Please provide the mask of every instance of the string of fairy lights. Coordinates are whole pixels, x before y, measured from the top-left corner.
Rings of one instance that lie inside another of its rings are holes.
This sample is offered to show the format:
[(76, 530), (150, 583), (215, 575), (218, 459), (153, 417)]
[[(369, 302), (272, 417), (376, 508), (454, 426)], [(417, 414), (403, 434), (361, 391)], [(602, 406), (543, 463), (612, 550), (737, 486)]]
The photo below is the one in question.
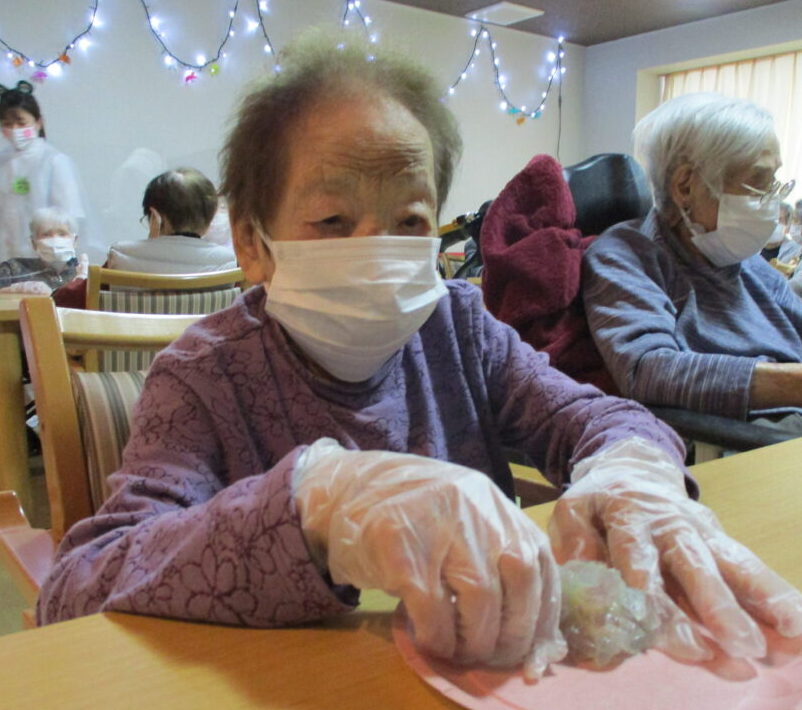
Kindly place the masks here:
[(480, 42), (484, 39), (489, 55), (494, 77), (494, 83), (501, 98), (499, 105), (500, 109), (512, 115), (517, 115), (519, 119), (532, 118), (540, 118), (545, 107), (547, 99), (554, 83), (561, 80), (562, 76), (566, 71), (563, 65), (564, 51), (564, 40), (562, 36), (557, 39), (557, 48), (546, 56), (552, 66), (549, 71), (546, 86), (541, 95), (541, 99), (536, 107), (530, 109), (525, 105), (517, 105), (510, 98), (506, 91), (507, 83), (507, 77), (502, 72), (500, 66), (501, 62), (497, 52), (497, 44), (493, 39), (490, 31), (484, 24), (477, 28), (472, 29), (470, 34), (474, 39), (471, 53), (458, 77), (451, 84), (448, 89), (448, 94), (453, 96), (458, 86), (468, 78), (469, 72), (476, 68), (476, 62), (481, 54)]
[[(566, 71), (564, 63), (565, 52), (563, 36), (558, 38), (554, 50), (548, 53), (544, 87), (539, 97), (531, 106), (514, 102), (509, 93), (507, 76), (503, 73), (497, 43), (486, 25), (468, 21), (473, 25), (470, 31), (472, 42), (471, 50), (458, 75), (446, 90), (444, 98), (454, 96), (458, 88), (476, 67), (484, 49), (492, 68), (494, 84), (498, 93), (500, 110), (515, 117), (519, 124), (528, 119), (540, 119), (554, 85), (559, 85), (561, 90), (562, 77)], [(242, 11), (241, 0), (231, 0), (225, 31), (213, 54), (198, 53), (193, 59), (179, 56), (168, 44), (168, 23), (154, 11), (155, 1), (138, 0), (144, 11), (148, 29), (160, 49), (164, 66), (180, 71), (183, 82), (188, 85), (197, 82), (203, 75), (218, 76), (227, 57), (226, 45), (236, 36), (235, 22)], [(76, 34), (50, 59), (39, 61), (0, 37), (0, 47), (13, 67), (22, 72), (30, 71), (30, 80), (41, 82), (50, 77), (60, 77), (65, 65), (71, 64), (71, 52), (77, 49), (85, 51), (91, 46), (90, 33), (103, 25), (98, 14), (99, 0), (92, 0), (87, 21), (82, 30)], [(247, 34), (254, 34), (258, 29), (264, 41), (263, 52), (272, 59), (274, 71), (280, 71), (276, 48), (268, 33), (266, 18), (271, 12), (268, 0), (253, 0), (254, 16), (244, 18)], [(378, 43), (379, 35), (372, 27), (374, 20), (363, 10), (361, 0), (344, 0), (339, 24), (343, 30), (357, 26), (362, 29), (370, 43)]]
[(11, 45), (4, 38), (0, 36), (0, 45), (13, 66), (20, 69), (33, 69), (30, 78), (35, 81), (40, 82), (49, 76), (60, 76), (64, 65), (71, 64), (70, 51), (78, 47), (83, 50), (87, 49), (90, 43), (88, 36), (91, 31), (97, 27), (101, 27), (102, 23), (98, 15), (98, 8), (99, 0), (93, 0), (90, 7), (88, 20), (84, 28), (74, 36), (49, 60), (38, 60)]

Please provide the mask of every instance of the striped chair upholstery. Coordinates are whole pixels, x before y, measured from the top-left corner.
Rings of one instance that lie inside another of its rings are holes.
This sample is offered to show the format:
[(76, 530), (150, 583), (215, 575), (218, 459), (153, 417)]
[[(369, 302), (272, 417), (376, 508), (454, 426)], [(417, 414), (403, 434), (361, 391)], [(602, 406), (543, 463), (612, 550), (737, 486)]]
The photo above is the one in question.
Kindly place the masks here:
[[(215, 312), (229, 306), (241, 292), (237, 286), (218, 289), (212, 289), (201, 291), (156, 291), (133, 289), (117, 289), (100, 292), (100, 310), (129, 313), (180, 314), (206, 314)], [(120, 371), (143, 370), (148, 367), (157, 353), (144, 351), (101, 351), (99, 355), (100, 371)]]
[(73, 371), (72, 376), (73, 388), (86, 458), (93, 507), (96, 511), (108, 495), (106, 477), (119, 468), (122, 458), (122, 452), (129, 437), (133, 407), (139, 396), (144, 384), (145, 372), (103, 372), (93, 373)]

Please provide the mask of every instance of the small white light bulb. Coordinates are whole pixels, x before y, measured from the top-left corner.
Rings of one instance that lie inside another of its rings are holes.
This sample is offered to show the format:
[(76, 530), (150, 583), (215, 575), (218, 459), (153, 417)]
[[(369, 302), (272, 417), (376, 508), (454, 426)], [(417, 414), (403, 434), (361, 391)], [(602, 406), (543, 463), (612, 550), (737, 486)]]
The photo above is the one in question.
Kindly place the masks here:
[(259, 22), (252, 20), (248, 20), (247, 23), (247, 28), (248, 32), (252, 32), (256, 30), (259, 26)]
[(163, 60), (165, 65), (169, 67), (174, 66), (176, 61), (174, 57), (170, 55), (165, 55)]
[(206, 63), (206, 56), (202, 54), (198, 54), (196, 57), (196, 64), (201, 65), (205, 65)]
[(161, 19), (155, 16), (152, 16), (150, 20), (150, 24), (152, 29), (156, 32), (159, 28), (161, 23)]
[(554, 52), (550, 51), (547, 55), (547, 61), (552, 62), (556, 61), (557, 56)]
[(508, 109), (508, 103), (505, 101), (501, 101), (499, 105), (500, 110), (505, 111)]
[(265, 44), (264, 47), (264, 52), (267, 54), (272, 54), (272, 49), (270, 45), (269, 44)]
[(55, 62), (50, 64), (47, 68), (47, 73), (52, 77), (60, 77), (63, 72), (62, 67), (60, 62)]

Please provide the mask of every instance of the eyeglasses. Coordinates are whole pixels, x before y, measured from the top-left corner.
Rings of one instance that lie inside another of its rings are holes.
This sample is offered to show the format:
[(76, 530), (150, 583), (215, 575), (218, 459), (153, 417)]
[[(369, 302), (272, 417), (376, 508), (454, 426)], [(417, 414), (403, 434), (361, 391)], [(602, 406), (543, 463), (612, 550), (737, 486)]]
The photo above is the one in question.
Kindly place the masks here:
[(742, 182), (742, 187), (748, 190), (754, 194), (760, 196), (760, 203), (764, 204), (770, 200), (775, 198), (781, 200), (785, 199), (793, 190), (795, 186), (795, 181), (793, 179), (785, 183), (781, 183), (778, 179), (773, 181), (767, 190), (758, 190)]

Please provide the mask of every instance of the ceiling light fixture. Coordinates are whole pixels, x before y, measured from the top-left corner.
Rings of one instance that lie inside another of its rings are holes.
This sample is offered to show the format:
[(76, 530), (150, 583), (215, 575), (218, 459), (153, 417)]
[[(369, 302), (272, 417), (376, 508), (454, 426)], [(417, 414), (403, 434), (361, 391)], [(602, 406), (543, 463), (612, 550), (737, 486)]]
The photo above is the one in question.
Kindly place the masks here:
[(492, 24), (506, 26), (513, 25), (543, 15), (545, 11), (504, 1), (466, 13), (465, 17), (469, 19)]

